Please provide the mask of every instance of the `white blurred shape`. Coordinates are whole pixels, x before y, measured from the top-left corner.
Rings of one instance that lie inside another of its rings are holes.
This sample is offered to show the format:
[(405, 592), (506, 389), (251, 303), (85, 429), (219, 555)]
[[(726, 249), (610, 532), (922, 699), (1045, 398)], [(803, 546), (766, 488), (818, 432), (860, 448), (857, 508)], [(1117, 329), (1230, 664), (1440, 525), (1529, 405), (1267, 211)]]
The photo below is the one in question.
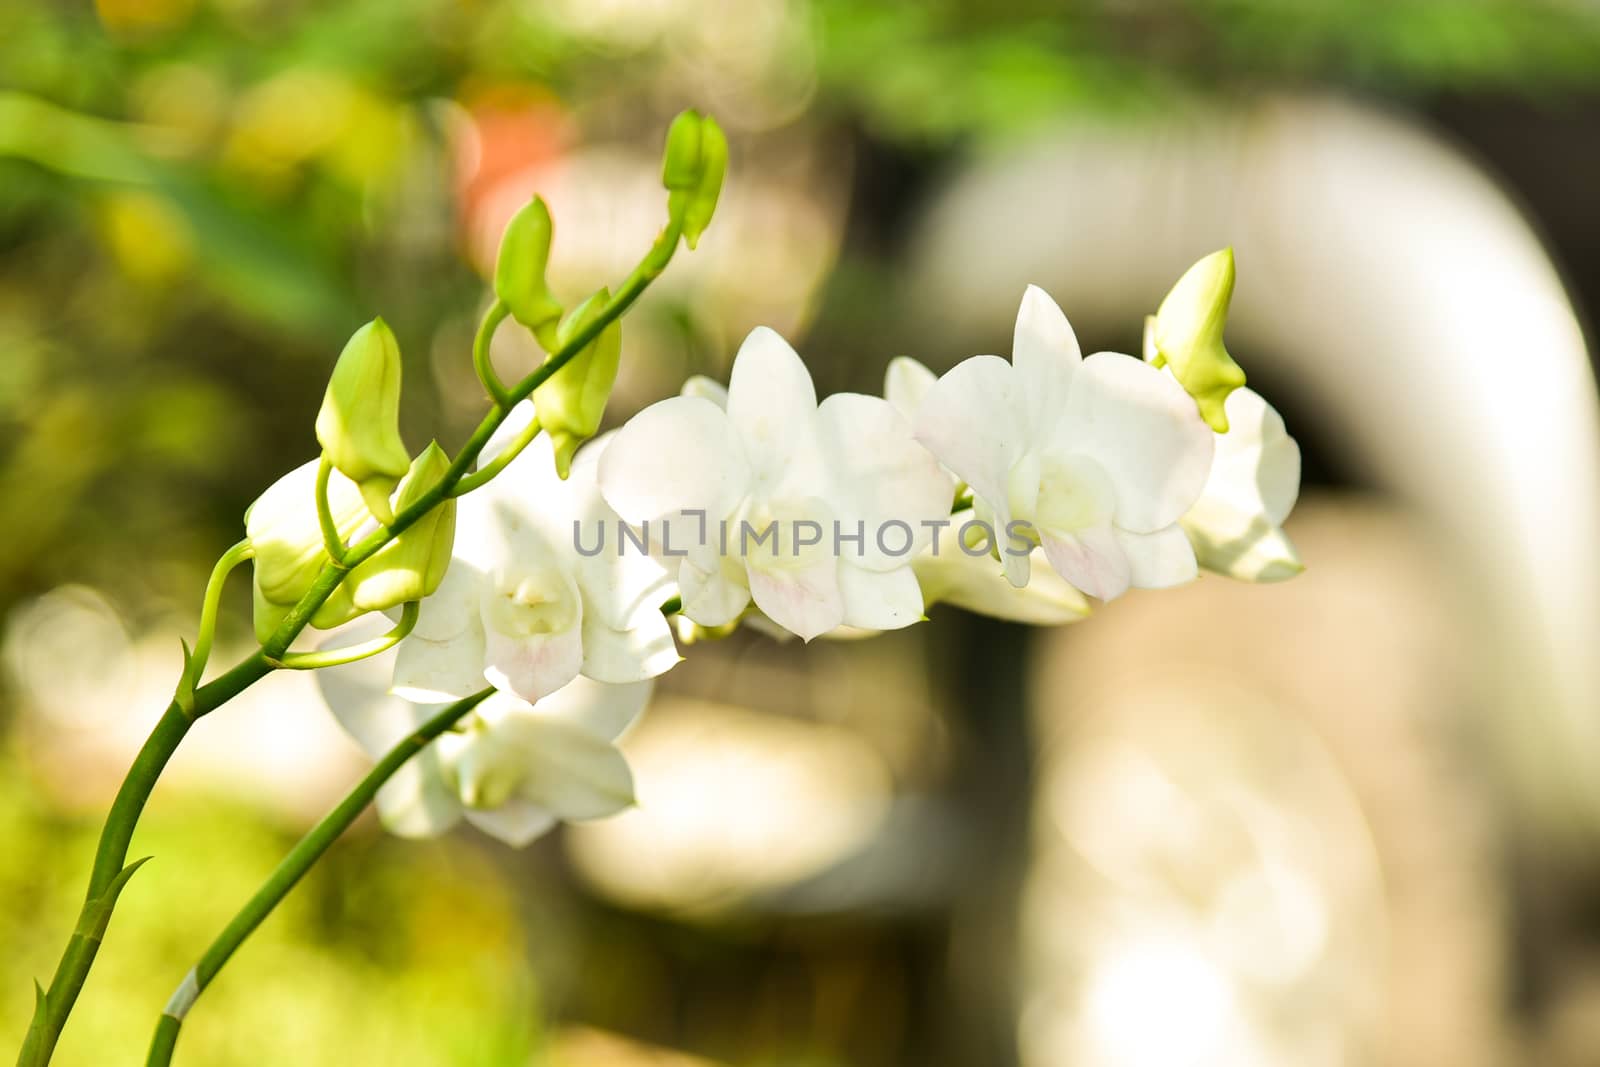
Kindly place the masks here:
[(867, 742), (846, 729), (718, 705), (663, 699), (622, 744), (634, 772), (639, 806), (612, 819), (570, 827), (567, 842), (577, 869), (592, 885), (613, 898), (637, 906), (687, 912), (712, 911), (815, 873), (852, 854), (871, 838), (886, 814), (891, 791), (890, 773)]
[(1199, 948), (1175, 940), (1135, 941), (1108, 953), (1090, 974), (1084, 999), (1089, 1062), (1106, 1067), (1184, 1067), (1217, 1063), (1234, 1018), (1234, 994), (1229, 980)]
[(1240, 872), (1225, 885), (1212, 915), (1212, 930), (1219, 952), (1244, 974), (1269, 984), (1286, 984), (1303, 976), (1324, 952), (1329, 920), (1327, 904), (1319, 886), (1288, 864), (1270, 859), (1257, 869)]
[(82, 585), (62, 585), (17, 608), (8, 619), (3, 641), (5, 663), (28, 705), (58, 728), (80, 730), (98, 729), (125, 716), (124, 698), (137, 687), (139, 671), (130, 636), (117, 610), (97, 591)]

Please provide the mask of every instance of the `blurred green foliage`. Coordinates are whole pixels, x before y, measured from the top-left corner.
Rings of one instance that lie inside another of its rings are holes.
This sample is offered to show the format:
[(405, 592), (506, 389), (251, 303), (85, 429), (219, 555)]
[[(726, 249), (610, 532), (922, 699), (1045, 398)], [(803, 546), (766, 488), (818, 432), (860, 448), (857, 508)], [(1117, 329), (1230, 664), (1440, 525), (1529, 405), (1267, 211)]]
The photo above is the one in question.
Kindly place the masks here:
[[(335, 1067), (371, 1063), (506, 1064), (528, 1062), (537, 1036), (524, 932), (508, 886), (485, 857), (458, 841), (420, 845), (386, 837), (368, 824), (318, 867), (252, 939), (199, 1003), (183, 1029), (179, 1061), (218, 1067), (288, 1064)], [(89, 1067), (136, 1062), (171, 989), (291, 844), (297, 832), (266, 820), (260, 812), (197, 795), (164, 791), (142, 825), (136, 847), (153, 855), (124, 895), (100, 960), (55, 1062)], [(0, 757), (0, 834), (8, 857), (0, 869), (0, 941), (7, 949), (0, 964), (0, 1047), (16, 1047), (29, 1019), (33, 973), (54, 957), (75, 915), (98, 823), (61, 815), (11, 751)]]

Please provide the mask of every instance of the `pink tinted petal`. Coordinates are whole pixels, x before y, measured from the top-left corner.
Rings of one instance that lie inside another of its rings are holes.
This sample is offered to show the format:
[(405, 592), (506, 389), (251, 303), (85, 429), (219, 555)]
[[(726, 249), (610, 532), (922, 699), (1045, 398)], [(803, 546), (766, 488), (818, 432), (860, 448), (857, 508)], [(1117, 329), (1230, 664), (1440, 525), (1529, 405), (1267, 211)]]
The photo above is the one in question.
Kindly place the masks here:
[(1131, 577), (1129, 563), (1109, 524), (1065, 534), (1043, 533), (1041, 539), (1044, 552), (1054, 570), (1075, 587), (1104, 601), (1112, 600), (1127, 590)]
[(808, 641), (839, 626), (844, 621), (844, 603), (838, 580), (839, 562), (828, 556), (808, 566), (787, 568), (751, 566), (747, 568), (751, 596), (755, 603), (771, 620), (790, 632)]
[(491, 627), (486, 627), (484, 676), (489, 683), (528, 702), (534, 702), (564, 686), (579, 674), (583, 663), (583, 643), (581, 627), (575, 626), (559, 633), (526, 637), (503, 634)]

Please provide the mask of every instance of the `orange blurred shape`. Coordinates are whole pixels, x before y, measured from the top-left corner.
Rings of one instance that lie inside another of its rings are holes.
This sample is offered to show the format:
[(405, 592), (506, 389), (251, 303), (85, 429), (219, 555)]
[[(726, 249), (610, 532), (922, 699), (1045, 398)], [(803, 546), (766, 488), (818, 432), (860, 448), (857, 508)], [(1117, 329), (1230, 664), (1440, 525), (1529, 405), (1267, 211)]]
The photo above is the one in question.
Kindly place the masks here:
[(558, 159), (570, 136), (571, 120), (558, 99), (544, 87), (530, 84), (499, 84), (479, 87), (464, 92), (460, 101), (468, 117), (456, 140), (455, 150), (458, 193), (464, 234), (474, 232), (473, 224), (501, 184)]

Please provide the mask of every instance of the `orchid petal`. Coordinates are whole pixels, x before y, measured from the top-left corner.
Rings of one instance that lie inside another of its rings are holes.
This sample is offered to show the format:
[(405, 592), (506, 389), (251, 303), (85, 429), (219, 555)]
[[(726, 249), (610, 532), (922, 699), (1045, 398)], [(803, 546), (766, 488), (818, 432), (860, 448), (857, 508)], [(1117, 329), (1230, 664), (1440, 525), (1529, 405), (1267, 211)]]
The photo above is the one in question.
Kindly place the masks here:
[(563, 820), (580, 820), (608, 816), (633, 805), (635, 801), (632, 774), (622, 753), (611, 743), (591, 733), (555, 719), (539, 719), (520, 730), (518, 749), (525, 761), (526, 774), (518, 788), (517, 797), (542, 807)]
[(970, 557), (960, 553), (921, 556), (915, 561), (914, 568), (925, 599), (925, 610), (937, 603), (947, 603), (979, 614), (1034, 625), (1056, 625), (1075, 621), (1088, 615), (1091, 609), (1083, 594), (1054, 572), (1040, 549), (1034, 549), (1039, 565), (1033, 568), (1022, 589), (1011, 584), (988, 557)]
[(1136, 534), (1116, 529), (1115, 536), (1129, 563), (1130, 583), (1133, 587), (1149, 589), (1169, 588), (1191, 581), (1199, 575), (1195, 553), (1181, 527), (1175, 524), (1153, 533)]
[(677, 396), (654, 404), (634, 416), (617, 434), (599, 460), (599, 485), (605, 500), (619, 515), (633, 523), (687, 510), (702, 510), (714, 517), (727, 515), (748, 492), (752, 474), (728, 414), (706, 399)]
[(535, 804), (515, 797), (500, 806), (492, 809), (465, 809), (463, 814), (468, 822), (485, 833), (514, 848), (523, 848), (554, 828), (557, 822), (556, 816)]
[(575, 625), (553, 633), (523, 636), (504, 633), (489, 625), (485, 625), (485, 678), (493, 685), (532, 703), (564, 686), (579, 674), (583, 664), (583, 640), (581, 626)]
[(709, 377), (702, 375), (692, 375), (684, 383), (680, 390), (679, 396), (690, 397), (697, 397), (710, 401), (726, 411), (728, 400), (728, 390), (726, 386)]
[(787, 341), (767, 327), (758, 327), (749, 334), (734, 359), (728, 390), (727, 415), (745, 447), (761, 490), (770, 493), (797, 475), (809, 473), (817, 446), (816, 393), (807, 367)]
[(923, 595), (916, 576), (909, 565), (886, 571), (874, 571), (842, 561), (838, 569), (838, 580), (844, 608), (843, 621), (845, 625), (870, 630), (892, 630), (906, 627), (924, 619)]
[(1046, 434), (1052, 423), (1063, 417), (1075, 372), (1082, 363), (1081, 349), (1067, 318), (1054, 300), (1039, 287), (1031, 285), (1025, 291), (1015, 323), (1012, 362), (1018, 373), (1031, 434), (1037, 439)]
[(399, 643), (389, 692), (408, 701), (445, 703), (466, 697), (482, 689), (488, 684), (484, 675), (485, 645), (481, 625), (475, 623), (467, 633), (443, 642), (432, 641), (412, 635)]
[(937, 380), (937, 376), (926, 366), (914, 358), (902, 356), (891, 359), (886, 372), (883, 398), (910, 424), (914, 424), (924, 398), (931, 387)]
[(1215, 437), (1216, 453), (1201, 499), (1227, 505), (1239, 513), (1262, 516), (1270, 525), (1280, 525), (1292, 510), (1298, 495), (1302, 461), (1298, 445), (1287, 433), (1281, 415), (1258, 394), (1245, 386), (1229, 394), (1225, 407), (1230, 430)]
[(1130, 564), (1109, 523), (1066, 533), (1046, 531), (1041, 533), (1041, 546), (1053, 569), (1064, 579), (1085, 593), (1105, 601), (1112, 600), (1126, 591), (1130, 583)]
[(681, 564), (678, 577), (683, 615), (702, 626), (719, 627), (735, 622), (750, 602), (751, 595), (745, 568), (737, 559), (719, 557), (712, 560), (712, 569), (706, 571), (687, 559)]
[(609, 741), (615, 741), (624, 735), (643, 713), (653, 692), (654, 682), (645, 681), (622, 684), (607, 684), (581, 676), (540, 702), (531, 710), (534, 714), (559, 719)]
[(835, 628), (844, 621), (844, 601), (839, 585), (840, 562), (830, 556), (803, 566), (747, 566), (751, 597), (755, 603), (772, 621), (807, 641)]
[(664, 674), (682, 660), (676, 648), (670, 624), (657, 607), (653, 615), (640, 620), (628, 630), (610, 628), (593, 615), (586, 615), (582, 626), (583, 659), (582, 674), (597, 681), (616, 684), (638, 682)]
[(1074, 381), (1055, 445), (1065, 451), (1083, 453), (1096, 461), (1107, 473), (1116, 495), (1115, 525), (1132, 532), (1151, 533), (1173, 524), (1195, 501), (1208, 476), (1213, 452), (1212, 434), (1201, 420), (1192, 400), (1171, 377), (1132, 357), (1113, 353), (1097, 353), (1084, 361)]
[(914, 427), (915, 437), (941, 462), (997, 507), (1003, 507), (1010, 470), (1022, 458), (1026, 444), (1015, 372), (1010, 364), (996, 356), (975, 356), (964, 361), (942, 376), (926, 393)]
[[(912, 437), (909, 423), (887, 402), (875, 397), (847, 393), (829, 396), (818, 410), (833, 485), (829, 500), (840, 527), (851, 533), (860, 522), (864, 536), (861, 546), (851, 545), (846, 562), (879, 570), (904, 567), (931, 542), (931, 523), (948, 517), (952, 497), (950, 481), (930, 452)], [(891, 523), (903, 528), (890, 530)]]
[(375, 799), (379, 818), (384, 827), (399, 837), (422, 838), (437, 836), (454, 826), (462, 817), (462, 806), (445, 777), (437, 748), (438, 742), (434, 742), (398, 769), (393, 776), (381, 786)]

